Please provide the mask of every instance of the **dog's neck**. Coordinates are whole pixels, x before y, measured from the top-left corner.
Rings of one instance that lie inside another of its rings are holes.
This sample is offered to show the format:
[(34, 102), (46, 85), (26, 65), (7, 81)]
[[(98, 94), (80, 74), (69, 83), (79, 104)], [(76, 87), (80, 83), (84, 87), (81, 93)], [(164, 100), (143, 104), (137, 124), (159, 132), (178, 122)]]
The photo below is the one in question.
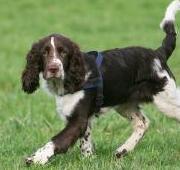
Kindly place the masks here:
[(62, 80), (60, 79), (54, 79), (50, 80), (47, 80), (46, 83), (48, 89), (50, 93), (51, 93), (58, 96), (63, 96), (65, 93), (64, 84)]

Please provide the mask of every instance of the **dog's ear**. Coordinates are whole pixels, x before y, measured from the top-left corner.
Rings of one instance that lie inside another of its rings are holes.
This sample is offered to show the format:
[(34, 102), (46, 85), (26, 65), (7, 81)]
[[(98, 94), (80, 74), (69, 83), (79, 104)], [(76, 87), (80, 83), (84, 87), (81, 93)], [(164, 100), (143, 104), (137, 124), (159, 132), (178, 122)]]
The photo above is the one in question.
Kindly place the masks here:
[(68, 92), (73, 93), (75, 91), (79, 90), (81, 88), (83, 81), (84, 83), (85, 73), (85, 68), (84, 63), (83, 54), (80, 50), (78, 46), (74, 43), (72, 43), (72, 53), (68, 60), (69, 65), (65, 78), (65, 89), (69, 90), (68, 91)]
[(34, 92), (39, 86), (39, 74), (41, 70), (42, 72), (42, 58), (40, 50), (40, 42), (38, 42), (33, 44), (31, 49), (28, 53), (26, 59), (27, 60), (25, 68), (23, 72), (22, 73), (22, 78), (21, 76), (22, 84), (22, 88), (24, 91), (25, 92), (29, 94)]

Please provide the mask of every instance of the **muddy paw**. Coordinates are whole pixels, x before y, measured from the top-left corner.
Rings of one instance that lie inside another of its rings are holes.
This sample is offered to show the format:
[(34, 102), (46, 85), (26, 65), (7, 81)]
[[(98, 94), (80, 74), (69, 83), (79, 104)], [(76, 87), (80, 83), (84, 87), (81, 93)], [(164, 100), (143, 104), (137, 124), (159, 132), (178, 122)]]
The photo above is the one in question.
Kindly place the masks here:
[(37, 155), (33, 156), (32, 156), (25, 159), (26, 166), (27, 164), (28, 166), (32, 164), (43, 165), (47, 163), (48, 161), (48, 157), (44, 156)]
[(33, 162), (33, 161), (32, 157), (27, 157), (25, 160), (26, 165), (28, 165), (28, 166), (32, 164)]
[(127, 154), (127, 150), (125, 148), (123, 149), (121, 150), (123, 151), (118, 151), (116, 152), (116, 156), (117, 158), (121, 158), (125, 156)]

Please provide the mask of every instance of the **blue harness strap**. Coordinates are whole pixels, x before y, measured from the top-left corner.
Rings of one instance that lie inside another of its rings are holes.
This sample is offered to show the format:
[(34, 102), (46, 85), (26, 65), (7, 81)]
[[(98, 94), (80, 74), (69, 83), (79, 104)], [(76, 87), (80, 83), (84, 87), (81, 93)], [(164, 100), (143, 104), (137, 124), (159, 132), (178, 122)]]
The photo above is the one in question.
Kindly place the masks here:
[(89, 52), (89, 54), (95, 54), (96, 58), (96, 65), (98, 70), (99, 76), (93, 79), (91, 79), (84, 85), (83, 89), (86, 90), (94, 88), (96, 88), (97, 92), (96, 101), (96, 106), (95, 113), (98, 113), (99, 112), (101, 107), (103, 104), (103, 79), (101, 69), (101, 65), (103, 60), (103, 56), (100, 52), (92, 51), (93, 52)]
[(99, 52), (98, 51), (96, 60), (96, 64), (98, 68), (99, 70), (100, 68), (102, 63), (103, 57), (103, 55)]
[(103, 79), (101, 69), (101, 65), (103, 60), (103, 56), (99, 51), (96, 59), (96, 64), (98, 69), (99, 75), (99, 84), (97, 86), (97, 92), (96, 103), (96, 107), (95, 111), (96, 113), (100, 111), (100, 109), (103, 104), (103, 97), (104, 99), (103, 92)]

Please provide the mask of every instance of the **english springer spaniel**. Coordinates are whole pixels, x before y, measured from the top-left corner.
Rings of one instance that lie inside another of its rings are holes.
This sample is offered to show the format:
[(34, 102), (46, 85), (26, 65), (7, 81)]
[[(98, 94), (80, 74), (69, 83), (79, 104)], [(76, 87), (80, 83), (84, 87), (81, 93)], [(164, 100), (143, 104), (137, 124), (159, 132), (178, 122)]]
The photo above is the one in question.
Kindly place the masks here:
[(165, 31), (166, 35), (160, 47), (154, 50), (141, 47), (136, 47), (118, 48), (100, 52), (82, 52), (74, 42), (67, 38), (61, 35), (55, 34), (46, 37), (33, 44), (31, 49), (27, 55), (27, 63), (25, 69), (22, 74), (22, 89), (27, 93), (33, 93), (39, 86), (40, 72), (42, 76), (44, 86), (49, 92), (55, 96), (57, 109), (58, 114), (67, 122), (66, 127), (49, 141), (46, 145), (39, 149), (31, 156), (26, 159), (26, 163), (45, 164), (54, 155), (58, 153), (64, 153), (80, 138), (80, 146), (82, 153), (86, 156), (92, 155), (93, 147), (91, 139), (91, 118), (96, 115), (111, 108), (113, 108), (120, 114), (132, 122), (134, 131), (127, 141), (116, 150), (116, 155), (119, 159), (128, 152), (133, 150), (136, 145), (143, 136), (149, 125), (149, 120), (140, 109), (140, 104), (150, 102), (155, 103), (159, 109), (167, 115), (180, 121), (180, 91), (176, 86), (175, 79), (166, 62), (175, 48), (176, 42), (176, 34), (174, 24), (176, 11), (180, 10), (180, 0), (174, 0), (168, 7), (166, 11), (165, 16), (161, 23), (161, 28)]

